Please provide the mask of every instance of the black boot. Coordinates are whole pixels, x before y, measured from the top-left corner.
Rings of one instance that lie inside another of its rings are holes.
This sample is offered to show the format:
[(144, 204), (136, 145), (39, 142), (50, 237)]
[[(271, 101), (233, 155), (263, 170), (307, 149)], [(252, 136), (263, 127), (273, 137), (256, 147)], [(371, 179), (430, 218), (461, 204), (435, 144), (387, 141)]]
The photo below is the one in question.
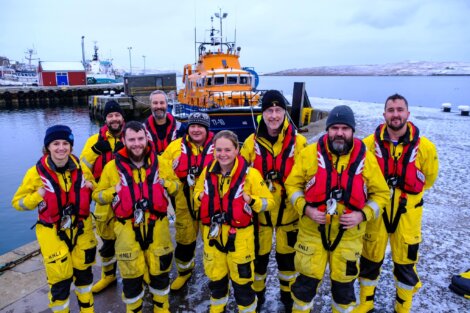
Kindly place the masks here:
[(257, 298), (257, 304), (256, 311), (257, 313), (261, 312), (261, 308), (265, 302), (265, 288), (264, 290), (260, 292), (256, 292)]
[(280, 299), (284, 306), (285, 310), (286, 313), (291, 313), (292, 311), (293, 301), (290, 292), (282, 291), (281, 292)]

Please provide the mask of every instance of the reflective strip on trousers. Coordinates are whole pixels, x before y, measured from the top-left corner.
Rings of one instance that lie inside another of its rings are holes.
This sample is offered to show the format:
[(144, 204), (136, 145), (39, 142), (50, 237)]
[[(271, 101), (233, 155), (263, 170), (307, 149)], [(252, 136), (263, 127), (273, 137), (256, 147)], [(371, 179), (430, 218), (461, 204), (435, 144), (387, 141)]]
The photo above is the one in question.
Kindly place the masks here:
[(54, 312), (64, 310), (69, 307), (69, 299), (67, 299), (65, 303), (61, 305), (59, 305), (51, 306), (50, 309)]
[(153, 295), (160, 296), (165, 296), (169, 294), (170, 289), (169, 285), (166, 289), (163, 290), (159, 289), (155, 289), (150, 286), (149, 285), (149, 290)]
[(91, 292), (92, 286), (92, 284), (84, 286), (82, 286), (78, 287), (80, 286), (75, 286), (76, 288), (75, 287), (76, 292), (81, 293), (79, 294), (83, 294)]
[(360, 278), (359, 281), (360, 281), (360, 285), (365, 286), (377, 286), (378, 284), (378, 280), (371, 280)]
[(400, 282), (398, 281), (397, 280), (395, 284), (396, 288), (399, 288), (407, 290), (412, 290), (416, 287), (415, 286), (411, 286)]
[(176, 263), (177, 269), (181, 271), (181, 270), (185, 270), (189, 269), (193, 266), (195, 258), (194, 257), (187, 263), (181, 263), (178, 261), (176, 261)]
[(313, 307), (313, 299), (310, 303), (303, 305), (299, 305), (294, 299), (293, 308), (294, 310), (303, 311), (307, 311), (309, 312)]
[(343, 313), (349, 313), (353, 311), (355, 307), (354, 305), (351, 305), (346, 308), (343, 308), (339, 306), (336, 302), (332, 301), (332, 304), (333, 306), (338, 312)]
[(132, 304), (138, 301), (143, 298), (144, 294), (144, 291), (142, 291), (139, 295), (133, 298), (124, 298), (123, 296), (123, 302), (126, 304)]
[(102, 260), (102, 266), (108, 266), (113, 264), (116, 263), (116, 259), (114, 255), (112, 258), (112, 259), (106, 262), (103, 262)]
[(267, 274), (262, 275), (258, 274), (255, 274), (255, 278), (254, 276), (255, 281), (262, 281), (266, 279), (267, 275)]
[(295, 204), (298, 198), (301, 197), (305, 197), (304, 192), (302, 191), (298, 191), (294, 193), (293, 193), (291, 197), (291, 202), (294, 207), (295, 205)]
[(250, 305), (239, 311), (240, 313), (244, 313), (253, 312), (256, 310), (257, 304), (257, 298), (255, 298), (255, 301)]
[(211, 297), (210, 300), (211, 305), (226, 305), (228, 301), (228, 295), (222, 298), (216, 299)]
[(379, 205), (374, 201), (370, 200), (368, 201), (367, 201), (366, 205), (367, 205), (373, 209), (375, 216), (376, 219), (380, 214), (380, 209)]
[(299, 274), (295, 273), (291, 275), (289, 275), (283, 274), (279, 272), (278, 275), (279, 280), (288, 281), (290, 281), (296, 278), (298, 275)]

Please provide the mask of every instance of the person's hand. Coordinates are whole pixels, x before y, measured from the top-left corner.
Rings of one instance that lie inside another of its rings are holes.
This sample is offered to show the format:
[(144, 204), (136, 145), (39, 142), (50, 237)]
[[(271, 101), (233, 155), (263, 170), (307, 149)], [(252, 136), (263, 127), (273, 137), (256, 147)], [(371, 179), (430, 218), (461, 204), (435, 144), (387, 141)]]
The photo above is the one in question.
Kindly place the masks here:
[(92, 146), (92, 151), (97, 154), (100, 155), (105, 153), (111, 151), (111, 147), (109, 142), (106, 140), (100, 140)]
[(202, 191), (199, 195), (199, 197), (198, 197), (201, 202), (202, 200), (202, 199), (204, 195), (204, 194)]
[(93, 183), (89, 181), (85, 181), (85, 186), (90, 189), (93, 190), (94, 188), (94, 187)]
[(44, 187), (40, 187), (37, 192), (38, 192), (41, 197), (44, 197), (46, 192), (45, 188)]
[(352, 212), (345, 214), (341, 215), (339, 219), (340, 224), (342, 224), (344, 229), (349, 229), (354, 227), (364, 221), (364, 216), (361, 212), (357, 211), (352, 211)]
[(307, 216), (314, 221), (319, 224), (326, 224), (326, 217), (325, 212), (323, 212), (319, 211), (316, 207), (313, 207), (309, 205), (306, 205), (305, 211), (305, 215)]
[(251, 203), (252, 199), (252, 197), (246, 193), (244, 191), (242, 195), (244, 200), (244, 201), (249, 204)]
[(116, 152), (124, 147), (124, 145), (121, 141), (117, 141), (119, 142), (116, 142), (114, 149), (113, 153), (114, 152)]

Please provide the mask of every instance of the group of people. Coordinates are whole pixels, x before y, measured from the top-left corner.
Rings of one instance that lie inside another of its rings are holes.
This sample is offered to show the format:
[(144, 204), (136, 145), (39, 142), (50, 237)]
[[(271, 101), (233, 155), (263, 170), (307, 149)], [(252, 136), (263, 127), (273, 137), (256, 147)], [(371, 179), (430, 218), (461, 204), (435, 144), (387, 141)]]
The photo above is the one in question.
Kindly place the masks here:
[[(262, 116), (254, 133), (240, 146), (236, 134), (227, 130), (213, 134), (210, 130), (210, 116), (201, 112), (191, 113), (185, 129), (168, 111), (165, 92), (155, 91), (150, 96), (151, 116), (143, 123), (134, 121), (124, 122), (124, 115), (118, 103), (110, 100), (105, 107), (105, 123), (98, 133), (89, 138), (79, 159), (72, 154), (73, 138), (71, 129), (64, 125), (54, 125), (45, 132), (43, 157), (27, 173), (12, 202), (17, 210), (38, 210), (37, 236), (44, 262), (49, 286), (50, 308), (55, 312), (68, 312), (70, 288), (73, 281), (81, 312), (93, 312), (93, 295), (115, 282), (117, 267), (122, 278), (123, 290), (122, 298), (128, 312), (142, 312), (145, 283), (152, 296), (154, 312), (169, 312), (169, 292), (180, 290), (190, 279), (194, 270), (198, 233), (202, 234), (204, 271), (209, 280), (210, 312), (224, 312), (230, 295), (230, 283), (240, 312), (261, 312), (264, 308), (269, 258), (274, 244), (280, 290), (280, 299), (286, 312), (311, 312), (313, 300), (329, 264), (333, 312), (371, 312), (387, 245), (390, 240), (396, 289), (395, 313), (410, 312), (413, 295), (421, 285), (416, 267), (418, 261), (424, 191), (432, 186), (439, 172), (436, 148), (409, 120), (408, 102), (396, 93), (385, 101), (384, 124), (379, 125), (374, 133), (362, 141), (354, 137), (356, 123), (352, 109), (343, 105), (332, 108), (326, 122), (326, 134), (311, 146), (289, 121), (285, 97), (280, 92), (270, 89), (262, 97)], [(91, 267), (95, 262), (97, 244), (90, 215), (90, 200), (95, 200), (94, 223), (103, 243), (99, 252), (102, 259), (102, 277), (94, 285)], [(173, 245), (167, 212), (170, 202), (175, 210), (175, 249)], [(358, 277), (360, 282), (360, 302), (356, 303), (354, 283)], [(170, 283), (170, 272), (174, 256), (178, 276)]]

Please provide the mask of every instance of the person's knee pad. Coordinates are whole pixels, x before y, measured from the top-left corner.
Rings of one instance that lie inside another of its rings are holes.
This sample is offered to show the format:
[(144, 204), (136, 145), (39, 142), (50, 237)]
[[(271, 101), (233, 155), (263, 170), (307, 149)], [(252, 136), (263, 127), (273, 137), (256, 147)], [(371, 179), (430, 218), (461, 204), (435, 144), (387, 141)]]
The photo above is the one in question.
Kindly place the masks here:
[(299, 300), (303, 302), (310, 303), (316, 294), (317, 290), (320, 280), (313, 278), (300, 274), (292, 285), (291, 287), (291, 291), (295, 297)]
[(269, 261), (269, 254), (264, 254), (266, 255), (256, 255), (254, 262), (255, 273), (257, 273), (261, 275), (265, 275), (266, 274)]
[(406, 265), (394, 263), (394, 275), (399, 282), (404, 284), (408, 286), (415, 286), (419, 283), (419, 278), (415, 270), (415, 264), (404, 264)]
[(167, 288), (168, 288), (170, 281), (169, 274), (167, 273), (163, 273), (159, 275), (149, 275), (150, 277), (150, 287), (151, 287), (158, 290), (163, 290)]
[(284, 254), (276, 253), (276, 259), (278, 266), (279, 271), (295, 271), (294, 261), (295, 255), (295, 251), (294, 253)]
[(211, 295), (213, 298), (220, 299), (227, 296), (228, 292), (228, 285), (229, 283), (228, 276), (226, 276), (220, 280), (216, 281), (210, 281), (209, 284), (209, 288), (211, 291)]
[(348, 305), (351, 303), (356, 301), (354, 290), (354, 279), (353, 281), (345, 283), (335, 281), (331, 281), (331, 287), (333, 300), (338, 304)]
[(359, 277), (364, 278), (371, 280), (375, 280), (379, 277), (380, 273), (380, 270), (383, 263), (383, 259), (381, 262), (375, 262), (368, 259), (362, 256), (361, 255), (360, 262), (360, 272)]
[(99, 253), (101, 257), (106, 258), (112, 258), (115, 254), (115, 240), (112, 240), (102, 239), (103, 244), (99, 250)]
[(85, 286), (90, 285), (93, 283), (93, 279), (92, 268), (90, 265), (87, 269), (83, 270), (79, 270), (74, 268), (73, 271), (75, 279), (75, 283), (74, 281), (75, 286)]
[(122, 278), (124, 298), (130, 299), (134, 298), (138, 296), (142, 293), (143, 289), (143, 276), (140, 276), (136, 278)]
[(234, 290), (234, 294), (236, 301), (237, 304), (243, 306), (248, 306), (252, 304), (255, 300), (255, 296), (256, 294), (252, 288), (251, 286), (252, 284), (251, 282), (246, 284), (239, 284), (233, 281), (232, 280), (232, 285)]
[(63, 280), (54, 284), (51, 285), (51, 287), (50, 292), (52, 297), (51, 302), (53, 302), (57, 300), (65, 300), (69, 298), (70, 293), (70, 289), (72, 281), (72, 278), (68, 278), (70, 279)]
[(196, 244), (196, 242), (195, 241), (190, 244), (185, 244), (177, 243), (175, 251), (175, 258), (183, 262), (187, 262), (191, 261), (194, 256)]

